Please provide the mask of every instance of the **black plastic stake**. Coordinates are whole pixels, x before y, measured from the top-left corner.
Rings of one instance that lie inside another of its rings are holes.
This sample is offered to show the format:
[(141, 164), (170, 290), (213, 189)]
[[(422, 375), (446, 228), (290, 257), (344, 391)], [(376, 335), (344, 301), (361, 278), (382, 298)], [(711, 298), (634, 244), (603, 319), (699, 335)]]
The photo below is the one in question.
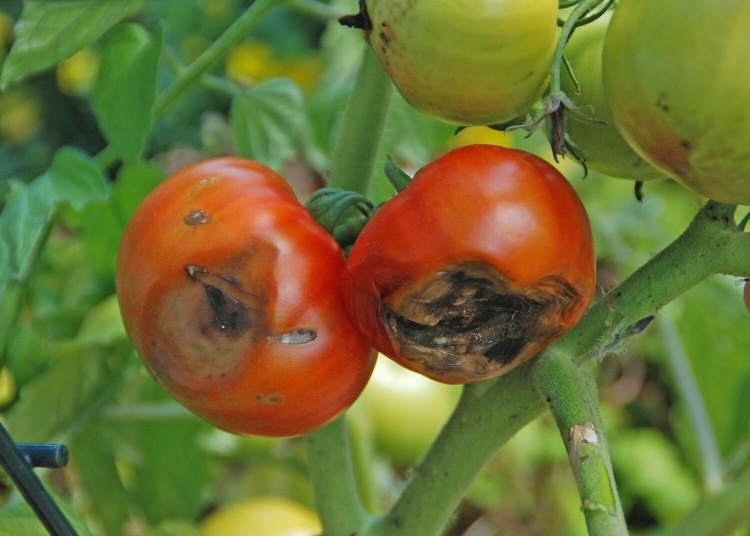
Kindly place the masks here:
[[(52, 536), (78, 536), (69, 521), (48, 493), (46, 489), (32, 468), (32, 464), (44, 459), (53, 463), (55, 458), (61, 461), (67, 461), (67, 450), (61, 445), (32, 445), (32, 447), (42, 447), (42, 452), (47, 452), (39, 457), (26, 449), (28, 458), (22, 453), (13, 441), (5, 427), (0, 422), (0, 463), (19, 490), (27, 502)], [(39, 448), (30, 450), (39, 453)], [(48, 457), (52, 452), (52, 459)]]

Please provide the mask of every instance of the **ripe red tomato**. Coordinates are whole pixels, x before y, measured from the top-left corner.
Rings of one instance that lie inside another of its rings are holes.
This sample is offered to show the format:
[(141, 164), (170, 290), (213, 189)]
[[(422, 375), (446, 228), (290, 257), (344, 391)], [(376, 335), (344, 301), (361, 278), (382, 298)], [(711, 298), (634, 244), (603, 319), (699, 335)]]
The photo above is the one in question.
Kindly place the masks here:
[(603, 79), (608, 101), (618, 127), (629, 144), (646, 160), (672, 178), (701, 195), (729, 204), (750, 204), (750, 119), (746, 104), (750, 81), (746, 67), (750, 61), (750, 3), (744, 0), (623, 0), (616, 10), (605, 38), (603, 58)]
[(467, 383), (497, 376), (540, 352), (578, 321), (593, 298), (595, 283), (593, 240), (587, 213), (574, 190), (556, 168), (530, 153), (496, 146), (474, 145), (451, 151), (420, 170), (406, 189), (384, 204), (371, 218), (352, 248), (348, 262), (351, 277), (348, 304), (361, 329), (377, 349), (405, 367), (445, 383)]
[(166, 180), (147, 197), (128, 224), (119, 249), (116, 278), (118, 295), (126, 329), (149, 372), (176, 400), (217, 427), (235, 433), (269, 436), (291, 436), (305, 433), (332, 420), (351, 405), (364, 388), (374, 365), (374, 353), (349, 321), (341, 290), (346, 276), (345, 260), (339, 247), (298, 202), (282, 177), (258, 162), (237, 158), (216, 158), (187, 167)]
[(545, 90), (559, 31), (557, 26), (558, 4), (557, 0), (536, 0), (532, 2), (497, 0), (490, 2), (459, 2), (451, 0), (366, 0), (360, 2), (362, 15), (343, 18), (350, 24), (364, 28), (366, 39), (403, 97), (414, 107), (443, 121), (465, 125), (484, 125), (506, 121), (524, 113)]

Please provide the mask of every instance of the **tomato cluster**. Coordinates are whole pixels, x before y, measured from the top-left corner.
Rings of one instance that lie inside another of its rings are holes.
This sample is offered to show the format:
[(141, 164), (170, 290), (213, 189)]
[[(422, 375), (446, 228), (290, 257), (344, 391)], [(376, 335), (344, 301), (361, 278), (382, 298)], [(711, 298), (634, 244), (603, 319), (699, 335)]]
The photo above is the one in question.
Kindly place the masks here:
[[(186, 168), (165, 181), (141, 205), (125, 231), (117, 262), (117, 289), (126, 328), (151, 375), (178, 401), (219, 428), (239, 433), (275, 436), (300, 435), (323, 425), (345, 411), (361, 394), (373, 370), (376, 350), (404, 367), (442, 383), (463, 384), (493, 378), (534, 357), (577, 323), (593, 298), (595, 283), (594, 247), (588, 217), (574, 190), (553, 166), (527, 152), (480, 143), (452, 150), (422, 168), (401, 192), (373, 212), (348, 255), (297, 200), (282, 177), (258, 162), (237, 158), (216, 158)], [(565, 142), (584, 146), (593, 170), (638, 180), (669, 176), (699, 193), (729, 203), (750, 202), (747, 143), (750, 133), (743, 98), (748, 80), (738, 76), (750, 54), (740, 15), (724, 30), (713, 27), (727, 22), (721, 11), (749, 12), (741, 0), (721, 0), (722, 10), (701, 0), (689, 0), (676, 11), (669, 2), (626, 0), (609, 16), (575, 33), (565, 49), (578, 78), (562, 76), (562, 86), (609, 125), (568, 121)], [(530, 110), (547, 85), (558, 37), (556, 0), (527, 3), (500, 1), (473, 11), (459, 2), (360, 0), (360, 12), (341, 21), (359, 28), (403, 96), (415, 107), (444, 121), (468, 125), (507, 121)], [(711, 42), (689, 54), (676, 53), (697, 34)], [(727, 35), (735, 37), (733, 52), (716, 61), (716, 50), (727, 50)], [(664, 31), (663, 20), (674, 22), (676, 31)], [(706, 88), (707, 76), (721, 82)]]
[(212, 159), (188, 167), (166, 180), (145, 199), (127, 226), (119, 249), (116, 283), (125, 326), (148, 371), (177, 401), (219, 428), (236, 433), (272, 436), (297, 436), (323, 425), (346, 410), (362, 392), (373, 370), (376, 349), (408, 368), (445, 383), (466, 383), (494, 377), (537, 354), (578, 320), (594, 295), (594, 259), (589, 221), (574, 191), (553, 167), (529, 153), (488, 145), (472, 145), (452, 151), (422, 169), (408, 187), (376, 212), (355, 242), (347, 263), (339, 246), (298, 201), (282, 177), (258, 162), (232, 157)]

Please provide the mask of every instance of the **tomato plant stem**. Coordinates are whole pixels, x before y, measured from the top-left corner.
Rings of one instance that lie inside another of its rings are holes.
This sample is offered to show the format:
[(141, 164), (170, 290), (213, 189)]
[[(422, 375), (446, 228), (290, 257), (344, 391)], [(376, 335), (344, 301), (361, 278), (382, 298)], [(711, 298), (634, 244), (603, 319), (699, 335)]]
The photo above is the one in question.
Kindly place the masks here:
[(666, 311), (658, 318), (657, 323), (665, 348), (666, 362), (669, 367), (678, 399), (684, 404), (687, 410), (687, 415), (693, 428), (693, 434), (699, 451), (702, 468), (704, 486), (710, 494), (720, 489), (723, 483), (724, 468), (715, 433), (713, 429), (709, 415), (690, 365), (681, 338), (670, 312)]
[(534, 381), (539, 394), (545, 399), (557, 424), (566, 447), (582, 501), (582, 510), (585, 516), (590, 535), (627, 535), (627, 528), (615, 482), (611, 459), (599, 408), (598, 393), (595, 382), (589, 371), (580, 368), (567, 356), (550, 351), (545, 359), (540, 359), (534, 370)]
[(246, 9), (244, 13), (191, 64), (186, 68), (180, 71), (174, 82), (158, 97), (154, 107), (154, 117), (159, 116), (188, 89), (194, 86), (201, 77), (205, 73), (228, 52), (230, 48), (245, 36), (271, 9), (285, 4), (287, 0), (256, 0)]
[(654, 314), (667, 304), (708, 277), (720, 273), (746, 277), (750, 274), (750, 234), (739, 231), (734, 221), (735, 206), (709, 201), (698, 213), (685, 232), (628, 278), (595, 303), (575, 328), (569, 332), (555, 345), (557, 349), (574, 357), (579, 364), (595, 357), (591, 350), (597, 348), (603, 334), (610, 332), (612, 328), (625, 322), (632, 325), (642, 318)]
[(391, 82), (371, 48), (363, 44), (363, 52), (360, 67), (346, 107), (327, 181), (328, 187), (335, 187), (367, 195), (381, 142), (382, 134), (389, 111), (393, 93), (393, 87)]
[(323, 523), (326, 534), (335, 535), (356, 534), (365, 523), (368, 517), (359, 498), (355, 480), (345, 421), (343, 417), (305, 436), (309, 469), (315, 495), (317, 509)]

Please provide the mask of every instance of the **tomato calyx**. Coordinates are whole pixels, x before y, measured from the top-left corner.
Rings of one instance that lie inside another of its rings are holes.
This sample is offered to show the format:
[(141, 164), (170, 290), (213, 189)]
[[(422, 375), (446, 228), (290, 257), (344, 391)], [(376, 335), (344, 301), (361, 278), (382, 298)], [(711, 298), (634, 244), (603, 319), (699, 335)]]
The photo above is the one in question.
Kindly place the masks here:
[(313, 192), (304, 205), (318, 224), (336, 239), (342, 249), (346, 249), (352, 245), (373, 212), (376, 208), (372, 201), (358, 193), (337, 188), (323, 188)]
[(559, 333), (559, 321), (580, 297), (577, 291), (557, 277), (547, 277), (524, 288), (517, 289), (495, 269), (482, 262), (464, 262), (446, 266), (394, 304), (385, 304), (381, 311), (381, 319), (390, 336), (406, 359), (417, 362), (438, 374), (453, 374), (458, 369), (468, 377), (483, 377), (495, 369), (506, 368), (526, 359)]

